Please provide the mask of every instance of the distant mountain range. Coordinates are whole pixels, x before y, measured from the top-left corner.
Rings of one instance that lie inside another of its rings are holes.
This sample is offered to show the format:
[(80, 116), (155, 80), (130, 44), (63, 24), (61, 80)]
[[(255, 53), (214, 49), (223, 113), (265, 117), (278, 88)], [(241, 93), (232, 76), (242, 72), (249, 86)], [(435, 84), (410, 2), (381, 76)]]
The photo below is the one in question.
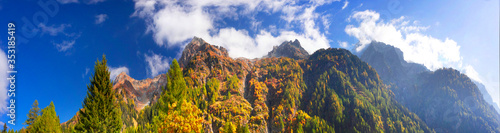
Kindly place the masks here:
[[(500, 132), (499, 115), (489, 103), (486, 94), (484, 97), (481, 89), (465, 75), (455, 70), (447, 68), (431, 71), (419, 64), (409, 63), (404, 60), (401, 50), (382, 43), (373, 42), (361, 53), (359, 57), (344, 49), (335, 48), (321, 49), (309, 55), (302, 47), (298, 40), (286, 41), (275, 47), (264, 57), (255, 59), (231, 58), (224, 47), (211, 45), (200, 38), (194, 37), (190, 43), (186, 45), (179, 60), (185, 82), (189, 89), (187, 98), (203, 113), (203, 128), (205, 132), (225, 132), (233, 126), (239, 131), (244, 128), (252, 132)], [(161, 74), (152, 79), (136, 80), (122, 72), (115, 80), (113, 87), (121, 104), (124, 128), (131, 127), (147, 131), (158, 108), (156, 102), (167, 90), (163, 89), (167, 82), (168, 74)], [(62, 127), (70, 127), (78, 118), (77, 114), (73, 119), (64, 123)]]

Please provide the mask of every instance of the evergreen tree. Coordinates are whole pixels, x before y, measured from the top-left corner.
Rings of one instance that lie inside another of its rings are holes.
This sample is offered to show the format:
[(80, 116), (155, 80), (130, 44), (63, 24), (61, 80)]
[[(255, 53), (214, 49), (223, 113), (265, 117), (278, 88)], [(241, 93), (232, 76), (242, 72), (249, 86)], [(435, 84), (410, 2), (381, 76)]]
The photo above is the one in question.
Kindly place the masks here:
[[(172, 63), (168, 72), (167, 79), (167, 84), (157, 105), (161, 110), (165, 111), (169, 109), (170, 109), (171, 104), (181, 101), (185, 99), (187, 95), (187, 86), (181, 69), (176, 59), (175, 58), (172, 62)], [(178, 109), (178, 106), (175, 108)]]
[(40, 108), (38, 106), (38, 102), (39, 101), (35, 100), (32, 106), (32, 107), (27, 115), (28, 118), (27, 119), (23, 124), (28, 126), (28, 128), (33, 124), (38, 116), (39, 116), (40, 112)]
[(61, 133), (62, 131), (61, 129), (59, 117), (56, 115), (55, 108), (53, 102), (51, 102), (49, 106), (48, 106), (42, 110), (42, 115), (40, 115), (32, 125), (32, 126), (29, 131), (35, 133), (45, 133), (49, 132), (54, 133)]
[(7, 133), (7, 126), (5, 122), (3, 128), (2, 133)]
[(120, 132), (121, 128), (122, 128), (121, 111), (117, 102), (110, 78), (110, 73), (107, 66), (107, 60), (103, 54), (102, 61), (97, 60), (94, 68), (94, 72), (93, 77), (90, 81), (90, 85), (87, 86), (87, 95), (84, 101), (83, 106), (83, 110), (79, 111), (80, 118), (75, 128), (78, 132)]

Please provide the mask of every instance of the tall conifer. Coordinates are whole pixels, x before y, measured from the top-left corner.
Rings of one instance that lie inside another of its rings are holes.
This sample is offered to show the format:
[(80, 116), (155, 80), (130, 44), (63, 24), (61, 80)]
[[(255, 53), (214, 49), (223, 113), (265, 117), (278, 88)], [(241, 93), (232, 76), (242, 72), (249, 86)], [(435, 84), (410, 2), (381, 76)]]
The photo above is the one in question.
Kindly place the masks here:
[(29, 126), (26, 128), (30, 128), (30, 127), (35, 121), (38, 116), (39, 116), (40, 112), (40, 108), (38, 106), (38, 102), (39, 101), (35, 100), (32, 106), (32, 107), (27, 115), (27, 120), (22, 124)]
[(33, 122), (30, 129), (29, 127), (29, 131), (33, 133), (60, 133), (62, 132), (59, 117), (56, 115), (54, 103), (52, 101), (49, 106), (48, 106), (42, 110), (42, 114), (37, 118), (36, 119), (34, 123)]
[(94, 73), (87, 88), (88, 89), (86, 98), (84, 100), (83, 105), (83, 109), (79, 111), (80, 117), (78, 123), (75, 128), (78, 132), (96, 132), (100, 133), (111, 132), (120, 132), (121, 128), (122, 128), (121, 111), (117, 102), (110, 78), (110, 73), (107, 66), (107, 60), (103, 54), (102, 61), (97, 60), (94, 69)]

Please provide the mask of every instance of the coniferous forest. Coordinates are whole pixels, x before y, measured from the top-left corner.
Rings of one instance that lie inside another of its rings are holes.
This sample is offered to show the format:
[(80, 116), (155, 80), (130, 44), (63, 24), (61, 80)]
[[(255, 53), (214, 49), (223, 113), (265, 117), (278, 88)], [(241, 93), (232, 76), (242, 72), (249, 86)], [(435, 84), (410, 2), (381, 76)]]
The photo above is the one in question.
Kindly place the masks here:
[[(268, 56), (256, 59), (230, 58), (225, 48), (209, 44), (200, 38), (195, 37), (185, 48), (179, 60), (173, 59), (167, 72), (158, 76), (159, 84), (156, 91), (147, 92), (150, 96), (146, 105), (139, 104), (145, 99), (139, 99), (139, 93), (129, 89), (126, 80), (132, 80), (127, 78), (118, 78), (111, 82), (106, 56), (97, 60), (87, 87), (87, 92), (81, 108), (72, 119), (61, 123), (57, 114), (53, 103), (41, 109), (35, 99), (24, 123), (27, 127), (18, 131), (10, 130), (4, 132), (36, 133), (41, 132), (69, 133), (78, 132), (100, 133), (119, 132), (132, 133), (161, 132), (204, 132), (227, 133), (272, 132), (327, 133), (406, 132), (500, 132), (499, 115), (482, 100), (477, 88), (468, 77), (450, 68), (440, 69), (434, 72), (426, 71), (418, 75), (412, 82), (393, 79), (384, 71), (380, 77), (378, 70), (386, 69), (396, 71), (394, 67), (373, 67), (364, 61), (371, 57), (384, 57), (364, 55), (363, 60), (347, 50), (335, 48), (321, 49), (309, 55), (301, 46), (299, 41), (285, 42), (272, 50)], [(440, 118), (429, 120), (429, 115), (443, 115), (456, 116), (462, 124), (445, 121), (440, 123)], [(454, 107), (458, 111), (447, 113), (445, 107)], [(474, 107), (468, 106), (467, 102), (479, 103)], [(468, 95), (474, 95), (474, 99), (464, 100)], [(441, 97), (440, 101), (433, 101), (433, 97)], [(429, 109), (437, 113), (429, 114)], [(408, 87), (407, 91), (401, 90)]]

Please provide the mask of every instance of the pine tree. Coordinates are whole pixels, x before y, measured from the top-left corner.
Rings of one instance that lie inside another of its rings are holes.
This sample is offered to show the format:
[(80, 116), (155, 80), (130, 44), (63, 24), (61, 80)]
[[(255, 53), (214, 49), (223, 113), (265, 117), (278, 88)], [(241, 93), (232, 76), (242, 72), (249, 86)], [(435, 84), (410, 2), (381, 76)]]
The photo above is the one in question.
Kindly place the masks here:
[(7, 133), (7, 126), (5, 122), (3, 128), (2, 133)]
[[(181, 69), (176, 59), (175, 58), (172, 62), (172, 63), (168, 72), (167, 79), (167, 84), (157, 105), (160, 109), (165, 111), (169, 109), (170, 109), (171, 104), (175, 103), (182, 100), (186, 99), (187, 93), (187, 86)], [(178, 106), (175, 108), (178, 109)]]
[(35, 100), (32, 106), (32, 107), (27, 115), (28, 118), (27, 119), (23, 124), (28, 126), (29, 129), (30, 127), (35, 121), (38, 116), (39, 116), (40, 112), (40, 108), (38, 106), (38, 102), (39, 101)]
[(83, 106), (83, 110), (79, 111), (80, 118), (75, 128), (79, 132), (120, 132), (121, 128), (122, 128), (121, 111), (117, 102), (110, 78), (110, 73), (107, 66), (107, 60), (103, 54), (102, 61), (97, 60), (94, 68), (94, 72), (93, 77), (90, 81), (90, 83), (87, 87), (88, 90), (86, 98), (84, 100)]
[(44, 133), (48, 132), (55, 133), (61, 133), (62, 131), (61, 129), (59, 117), (56, 115), (55, 108), (55, 107), (52, 101), (49, 106), (48, 106), (42, 110), (42, 115), (40, 115), (32, 125), (32, 126), (29, 131), (35, 133)]

